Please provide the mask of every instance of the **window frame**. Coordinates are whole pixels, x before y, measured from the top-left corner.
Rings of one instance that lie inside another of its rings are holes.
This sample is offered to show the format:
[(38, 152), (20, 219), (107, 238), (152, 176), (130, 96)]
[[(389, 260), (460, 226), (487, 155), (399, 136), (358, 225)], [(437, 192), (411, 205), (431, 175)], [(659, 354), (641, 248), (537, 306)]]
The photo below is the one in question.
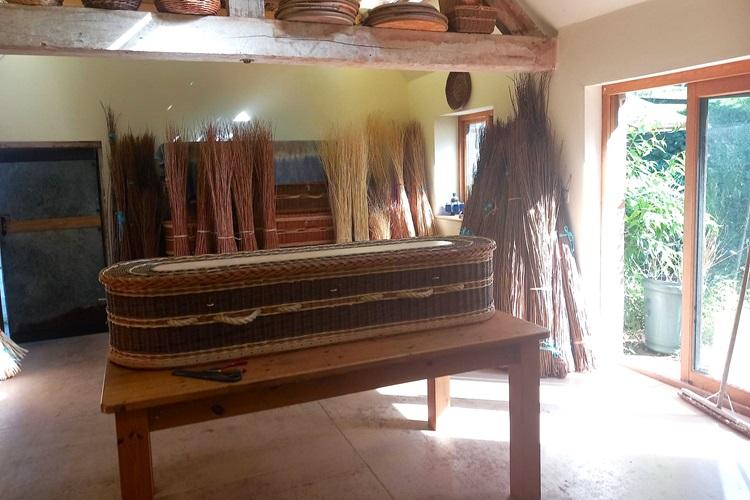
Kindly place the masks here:
[(466, 135), (465, 131), (466, 127), (472, 124), (481, 123), (488, 125), (494, 118), (492, 109), (475, 112), (457, 116), (457, 123), (458, 147), (458, 169), (459, 183), (458, 196), (461, 201), (466, 202), (468, 197), (467, 192), (465, 155), (466, 149)]

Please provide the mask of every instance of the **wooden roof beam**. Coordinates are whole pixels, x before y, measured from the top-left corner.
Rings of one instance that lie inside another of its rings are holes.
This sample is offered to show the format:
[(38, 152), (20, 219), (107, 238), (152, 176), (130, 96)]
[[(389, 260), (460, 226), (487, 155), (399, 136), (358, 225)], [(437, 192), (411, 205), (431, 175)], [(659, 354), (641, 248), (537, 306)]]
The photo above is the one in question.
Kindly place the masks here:
[(556, 40), (541, 37), (424, 32), (274, 21), (247, 17), (198, 17), (135, 11), (112, 11), (86, 8), (30, 7), (15, 5), (0, 5), (0, 53), (9, 54), (129, 57), (168, 60), (252, 62), (294, 64), (322, 64), (336, 66), (432, 71), (475, 71), (520, 72), (547, 71), (554, 69), (556, 62)]

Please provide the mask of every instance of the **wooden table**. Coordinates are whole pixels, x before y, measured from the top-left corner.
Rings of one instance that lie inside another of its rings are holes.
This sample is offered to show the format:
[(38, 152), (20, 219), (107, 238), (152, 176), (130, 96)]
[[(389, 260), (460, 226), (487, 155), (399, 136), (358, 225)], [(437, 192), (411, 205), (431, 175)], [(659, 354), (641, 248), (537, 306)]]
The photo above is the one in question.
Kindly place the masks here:
[(436, 430), (441, 413), (449, 404), (449, 375), (479, 369), (503, 366), (509, 367), (510, 431), (510, 484), (512, 497), (522, 499), (540, 498), (539, 385), (539, 340), (548, 336), (548, 330), (498, 312), (491, 320), (471, 325), (404, 334), (268, 355), (251, 358), (242, 381), (229, 384), (172, 376), (169, 370), (149, 371), (130, 370), (107, 362), (101, 401), (102, 412), (115, 414), (121, 490), (124, 500), (153, 498), (153, 478), (150, 435), (153, 431), (323, 399), (428, 378), (429, 427)]

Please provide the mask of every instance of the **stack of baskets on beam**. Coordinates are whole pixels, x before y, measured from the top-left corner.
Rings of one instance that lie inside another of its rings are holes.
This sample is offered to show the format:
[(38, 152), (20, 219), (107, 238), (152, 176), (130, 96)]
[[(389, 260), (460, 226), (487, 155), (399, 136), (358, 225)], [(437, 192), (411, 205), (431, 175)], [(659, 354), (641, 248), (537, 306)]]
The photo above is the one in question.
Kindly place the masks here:
[(218, 13), (221, 7), (221, 0), (155, 0), (154, 2), (156, 7), (159, 12), (164, 12), (169, 13), (201, 16), (214, 15)]
[(452, 32), (467, 33), (488, 34), (493, 33), (496, 22), (496, 8), (491, 6), (482, 5), (481, 0), (440, 0), (440, 11), (447, 16), (449, 23), (449, 30)]
[(138, 10), (141, 4), (141, 0), (82, 0), (82, 3), (85, 7), (110, 10)]
[(379, 5), (370, 11), (364, 23), (365, 25), (378, 28), (400, 29), (422, 31), (444, 32), (448, 30), (448, 19), (433, 6), (426, 2), (400, 2)]
[(281, 0), (278, 7), (275, 12), (275, 18), (279, 20), (301, 22), (310, 22), (351, 26), (354, 25), (359, 9), (359, 3), (348, 0)]

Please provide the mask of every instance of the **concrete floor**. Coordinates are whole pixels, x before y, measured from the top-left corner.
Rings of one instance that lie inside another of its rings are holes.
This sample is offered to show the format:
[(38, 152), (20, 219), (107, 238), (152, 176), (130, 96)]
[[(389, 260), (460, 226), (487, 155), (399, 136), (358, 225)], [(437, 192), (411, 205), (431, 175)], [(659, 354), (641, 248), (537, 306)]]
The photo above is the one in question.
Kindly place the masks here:
[[(451, 389), (455, 399), (440, 433), (426, 431), (426, 383), (412, 383), (298, 406), (154, 433), (153, 444), (157, 497), (171, 499), (228, 498), (508, 498), (508, 444), (507, 383), (503, 374), (482, 371), (454, 378)], [(750, 443), (682, 402), (673, 388), (621, 368), (542, 382), (542, 465), (543, 499), (679, 499), (750, 498)], [(104, 334), (33, 344), (21, 375), (0, 385), (0, 499), (106, 499), (119, 497), (113, 417), (98, 413), (99, 397), (107, 339)]]

